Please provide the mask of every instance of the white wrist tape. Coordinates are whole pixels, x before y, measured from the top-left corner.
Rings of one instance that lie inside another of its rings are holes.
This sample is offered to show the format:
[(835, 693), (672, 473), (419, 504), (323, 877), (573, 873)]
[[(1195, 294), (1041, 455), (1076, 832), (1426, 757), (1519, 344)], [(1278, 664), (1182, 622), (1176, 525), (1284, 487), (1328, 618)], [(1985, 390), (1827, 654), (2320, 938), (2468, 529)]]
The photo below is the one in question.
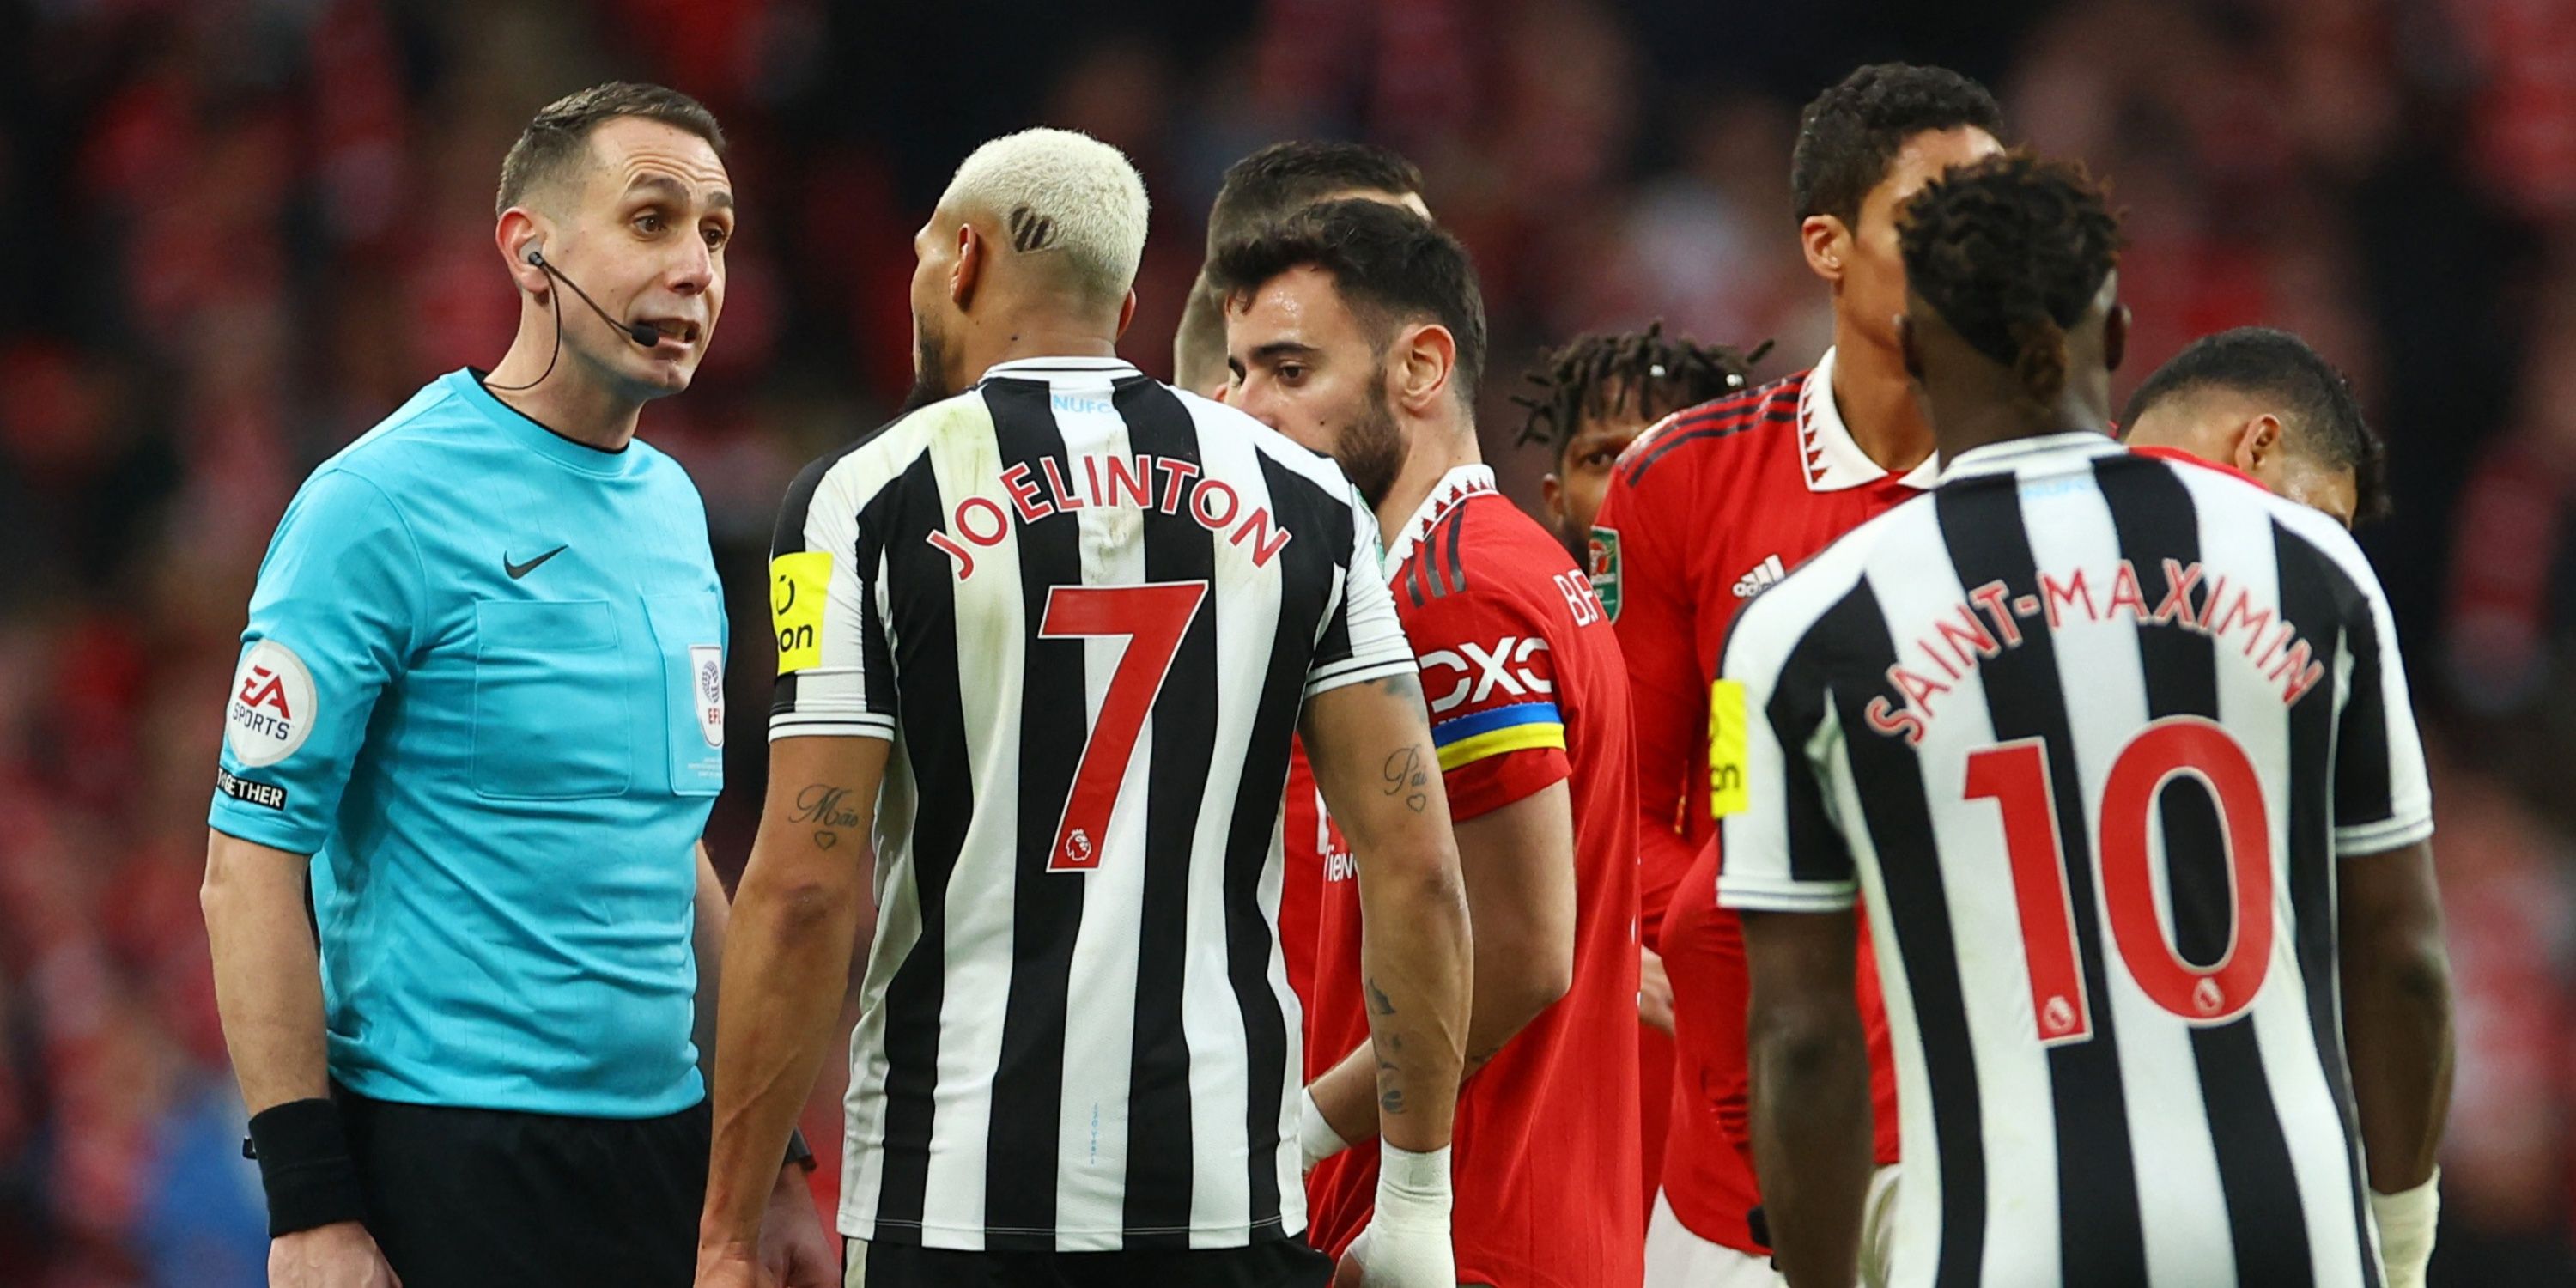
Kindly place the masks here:
[(1298, 1131), (1303, 1170), (1311, 1171), (1322, 1161), (1346, 1150), (1349, 1143), (1342, 1138), (1325, 1117), (1310, 1088), (1301, 1090)]
[(2438, 1187), (2440, 1174), (2438, 1167), (2423, 1185), (2395, 1194), (2369, 1193), (2369, 1205), (2378, 1230), (2381, 1255), (2390, 1288), (2422, 1288), (2434, 1243), (2439, 1209)]
[(1381, 1142), (1379, 1183), (1372, 1225), (1381, 1230), (1447, 1233), (1450, 1227), (1452, 1196), (1449, 1146), (1428, 1152), (1407, 1151)]

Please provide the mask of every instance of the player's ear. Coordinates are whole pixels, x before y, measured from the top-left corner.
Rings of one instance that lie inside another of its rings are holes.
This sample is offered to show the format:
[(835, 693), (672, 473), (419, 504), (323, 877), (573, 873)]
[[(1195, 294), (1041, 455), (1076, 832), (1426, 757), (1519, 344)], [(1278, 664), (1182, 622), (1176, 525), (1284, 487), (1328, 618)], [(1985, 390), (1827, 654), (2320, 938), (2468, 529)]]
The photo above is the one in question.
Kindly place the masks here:
[(2282, 425), (2276, 416), (2267, 412), (2256, 415), (2239, 430), (2234, 447), (2232, 464), (2244, 473), (2256, 475), (2278, 454), (2281, 445)]
[(1562, 528), (1566, 516), (1563, 487), (1557, 472), (1551, 471), (1542, 476), (1541, 486), (1543, 506), (1553, 526)]
[(1843, 277), (1845, 262), (1851, 243), (1850, 231), (1839, 217), (1831, 215), (1812, 215), (1801, 221), (1800, 232), (1802, 249), (1811, 271), (1829, 283), (1839, 285)]
[(956, 256), (949, 273), (949, 292), (952, 302), (961, 310), (969, 307), (987, 263), (988, 243), (969, 221), (960, 219), (957, 233)]
[(1417, 415), (1425, 413), (1436, 399), (1451, 394), (1457, 359), (1456, 339), (1445, 326), (1430, 322), (1409, 327), (1399, 337), (1397, 349), (1400, 361), (1390, 364), (1395, 386), (1390, 392), (1395, 401)]
[(1122, 299), (1115, 336), (1122, 339), (1132, 321), (1136, 309), (1137, 297), (1132, 285)]

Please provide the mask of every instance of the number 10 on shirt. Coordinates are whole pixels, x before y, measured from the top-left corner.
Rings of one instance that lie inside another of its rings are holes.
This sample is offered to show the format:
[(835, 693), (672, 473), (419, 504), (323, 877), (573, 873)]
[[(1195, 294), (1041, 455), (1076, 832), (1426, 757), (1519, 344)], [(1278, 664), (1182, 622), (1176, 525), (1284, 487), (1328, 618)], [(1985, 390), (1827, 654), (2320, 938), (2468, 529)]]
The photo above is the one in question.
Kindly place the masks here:
[(1049, 855), (1049, 871), (1088, 871), (1096, 868), (1110, 815), (1133, 756), (1135, 743), (1171, 669), (1174, 657), (1209, 588), (1204, 580), (1117, 587), (1057, 586), (1050, 589), (1038, 635), (1043, 638), (1121, 637), (1128, 641), (1112, 674), (1079, 765)]
[[(2120, 961), (2146, 997), (2169, 1012), (2200, 1025), (2230, 1020), (2251, 1006), (2267, 974), (2274, 933), (2270, 832), (2259, 774), (2239, 744), (2214, 721), (2181, 715), (2152, 722), (2115, 756), (2097, 809), (2100, 899)], [(2044, 741), (2033, 737), (1984, 748), (1967, 757), (1966, 799), (1994, 799), (2001, 812), (2039, 1039), (2045, 1045), (2087, 1041), (2092, 1035), (2091, 1007), (2077, 957), (2075, 910), (2069, 895), (2058, 813)], [(2186, 775), (2206, 788), (2221, 817), (2221, 855), (2232, 891), (2229, 947), (2212, 967), (2197, 967), (2180, 956), (2156, 910), (2150, 818), (2165, 787)]]

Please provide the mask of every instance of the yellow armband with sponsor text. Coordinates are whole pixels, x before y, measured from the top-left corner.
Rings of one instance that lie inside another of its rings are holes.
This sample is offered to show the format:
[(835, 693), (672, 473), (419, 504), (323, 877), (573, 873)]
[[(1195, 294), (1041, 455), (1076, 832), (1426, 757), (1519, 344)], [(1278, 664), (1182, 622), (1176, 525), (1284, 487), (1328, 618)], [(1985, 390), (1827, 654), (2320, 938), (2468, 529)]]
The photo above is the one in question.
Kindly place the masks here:
[(1743, 811), (1749, 805), (1746, 765), (1747, 710), (1744, 691), (1740, 681), (1720, 680), (1711, 684), (1709, 710), (1709, 757), (1711, 816), (1720, 818)]
[(776, 556), (771, 562), (771, 592), (773, 624), (778, 656), (778, 674), (784, 675), (819, 665), (821, 659), (820, 638), (833, 562), (829, 552), (798, 552)]

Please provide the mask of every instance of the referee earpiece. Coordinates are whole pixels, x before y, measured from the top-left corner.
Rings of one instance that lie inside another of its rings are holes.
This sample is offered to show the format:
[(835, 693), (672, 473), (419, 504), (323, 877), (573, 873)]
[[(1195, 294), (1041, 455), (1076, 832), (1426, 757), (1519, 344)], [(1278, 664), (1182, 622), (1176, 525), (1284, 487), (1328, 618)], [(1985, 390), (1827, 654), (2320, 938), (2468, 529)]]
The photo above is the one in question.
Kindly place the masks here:
[(541, 245), (532, 243), (526, 250), (523, 256), (524, 262), (533, 267), (543, 268), (547, 267), (541, 249)]

